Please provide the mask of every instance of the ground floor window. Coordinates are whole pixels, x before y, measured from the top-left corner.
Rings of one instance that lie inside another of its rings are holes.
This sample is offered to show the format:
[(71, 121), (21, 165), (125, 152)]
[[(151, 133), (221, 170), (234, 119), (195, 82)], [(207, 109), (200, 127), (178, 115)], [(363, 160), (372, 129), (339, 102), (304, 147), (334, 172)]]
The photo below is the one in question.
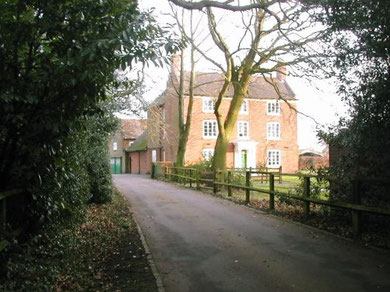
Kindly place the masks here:
[(206, 149), (203, 149), (202, 153), (204, 161), (205, 160), (210, 160), (214, 155), (214, 149), (212, 148), (205, 148)]
[(267, 167), (273, 168), (277, 168), (281, 166), (281, 154), (280, 150), (268, 150), (267, 153)]

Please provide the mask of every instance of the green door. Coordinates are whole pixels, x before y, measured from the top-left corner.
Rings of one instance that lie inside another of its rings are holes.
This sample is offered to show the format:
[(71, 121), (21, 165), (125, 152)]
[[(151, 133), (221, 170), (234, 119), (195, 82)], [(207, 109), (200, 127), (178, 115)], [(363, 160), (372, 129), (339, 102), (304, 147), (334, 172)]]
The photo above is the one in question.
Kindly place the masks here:
[(242, 158), (242, 168), (247, 168), (247, 150), (242, 150), (241, 154)]
[(111, 173), (113, 174), (120, 174), (121, 172), (121, 157), (114, 157), (110, 159)]

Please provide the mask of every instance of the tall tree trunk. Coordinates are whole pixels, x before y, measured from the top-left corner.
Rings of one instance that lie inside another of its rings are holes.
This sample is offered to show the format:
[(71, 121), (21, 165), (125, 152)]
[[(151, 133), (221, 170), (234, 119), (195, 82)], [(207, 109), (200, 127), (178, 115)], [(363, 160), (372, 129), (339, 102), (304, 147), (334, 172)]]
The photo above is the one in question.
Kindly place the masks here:
[(183, 112), (184, 104), (184, 75), (183, 52), (182, 55), (182, 59), (180, 77), (179, 102), (179, 142), (176, 162), (176, 166), (181, 167), (185, 165), (185, 154), (190, 130), (191, 126), (192, 110), (193, 106), (193, 96), (195, 77), (195, 69), (194, 71), (195, 63), (194, 56), (195, 50), (193, 46), (191, 46), (191, 68), (189, 88), (189, 99), (187, 108), (186, 121), (183, 125), (183, 120), (184, 110)]
[(226, 159), (227, 149), (229, 142), (230, 142), (234, 127), (237, 121), (239, 111), (242, 104), (248, 88), (250, 80), (250, 74), (243, 73), (240, 80), (234, 77), (232, 82), (234, 89), (234, 94), (230, 104), (229, 110), (227, 115), (225, 119), (223, 120), (219, 111), (219, 105), (216, 106), (215, 113), (217, 120), (219, 131), (215, 148), (213, 167), (214, 170), (226, 170)]

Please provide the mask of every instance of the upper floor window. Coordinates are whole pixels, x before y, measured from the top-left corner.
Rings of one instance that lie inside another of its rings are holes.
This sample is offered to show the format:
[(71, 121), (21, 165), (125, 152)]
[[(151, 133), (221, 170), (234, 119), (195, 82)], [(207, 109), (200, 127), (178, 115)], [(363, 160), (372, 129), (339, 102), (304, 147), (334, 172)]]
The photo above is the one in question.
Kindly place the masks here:
[(281, 154), (280, 150), (268, 150), (267, 153), (267, 167), (273, 168), (277, 168), (281, 166)]
[(113, 150), (113, 151), (117, 151), (118, 149), (118, 143), (117, 142), (113, 142), (113, 148), (112, 146)]
[(267, 123), (267, 139), (270, 140), (279, 140), (281, 137), (280, 123), (274, 122), (271, 122)]
[(205, 160), (209, 160), (207, 161), (211, 160), (214, 155), (214, 149), (212, 148), (205, 148), (206, 149), (203, 149), (202, 153), (204, 161)]
[(249, 122), (245, 121), (238, 121), (237, 129), (238, 133), (238, 138), (245, 139), (245, 138), (249, 138)]
[(209, 97), (204, 97), (203, 100), (203, 104), (202, 111), (206, 113), (213, 113), (214, 111), (215, 103), (213, 98)]
[(242, 104), (240, 109), (239, 114), (248, 114), (249, 112), (249, 104), (248, 100), (244, 100)]
[(218, 134), (217, 121), (213, 120), (204, 120), (203, 123), (203, 138), (210, 139), (216, 138)]
[(276, 101), (267, 101), (267, 114), (270, 115), (280, 115), (280, 105), (279, 101), (275, 100)]

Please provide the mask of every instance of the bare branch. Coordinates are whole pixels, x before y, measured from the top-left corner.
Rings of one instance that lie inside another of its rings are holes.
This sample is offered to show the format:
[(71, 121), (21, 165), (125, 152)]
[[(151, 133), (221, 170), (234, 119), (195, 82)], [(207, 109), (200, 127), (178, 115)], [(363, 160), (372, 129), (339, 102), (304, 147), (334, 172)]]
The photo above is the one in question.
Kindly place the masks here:
[(281, 0), (275, 0), (264, 2), (263, 1), (246, 5), (230, 5), (234, 0), (230, 0), (223, 2), (214, 1), (208, 0), (204, 0), (197, 2), (191, 2), (183, 0), (168, 0), (171, 2), (180, 7), (191, 10), (201, 10), (205, 8), (218, 8), (236, 12), (242, 11), (246, 11), (254, 9), (266, 9), (270, 6), (274, 4), (279, 2)]

